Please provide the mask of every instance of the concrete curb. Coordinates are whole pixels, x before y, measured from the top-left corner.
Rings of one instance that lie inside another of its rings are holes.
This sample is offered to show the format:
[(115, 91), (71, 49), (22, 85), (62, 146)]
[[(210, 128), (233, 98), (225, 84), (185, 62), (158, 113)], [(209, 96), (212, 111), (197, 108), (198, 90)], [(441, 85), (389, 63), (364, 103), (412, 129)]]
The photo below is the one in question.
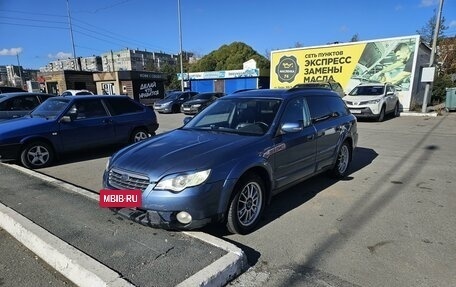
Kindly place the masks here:
[[(8, 232), (25, 246), (70, 280), (80, 286), (134, 286), (125, 280), (120, 278), (119, 274), (63, 241), (32, 222), (26, 218), (10, 209), (0, 203), (0, 226)], [(224, 250), (228, 253), (176, 286), (182, 287), (191, 286), (223, 286), (243, 272), (247, 266), (247, 260), (244, 252), (233, 244), (203, 232), (182, 232), (185, 234)], [(9, 165), (1, 164), (42, 180), (75, 193), (82, 195), (98, 202), (100, 196), (90, 191), (70, 184), (32, 170), (15, 165)]]
[(10, 208), (0, 203), (0, 227), (4, 229), (22, 244), (46, 262), (53, 268), (79, 286), (133, 286), (128, 282), (120, 278), (119, 274), (100, 263), (42, 228)]
[(437, 117), (438, 115), (438, 113), (436, 112), (418, 113), (420, 112), (401, 112), (400, 114), (401, 118), (403, 116), (411, 116), (428, 117)]

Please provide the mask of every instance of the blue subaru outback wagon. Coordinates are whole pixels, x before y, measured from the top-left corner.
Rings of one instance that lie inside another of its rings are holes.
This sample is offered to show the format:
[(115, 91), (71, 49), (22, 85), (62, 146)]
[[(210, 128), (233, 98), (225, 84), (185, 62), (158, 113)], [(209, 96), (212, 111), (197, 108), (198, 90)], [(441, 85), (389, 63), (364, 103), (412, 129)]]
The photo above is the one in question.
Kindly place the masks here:
[(142, 191), (142, 207), (134, 209), (122, 208), (116, 212), (146, 225), (171, 229), (192, 229), (201, 227), (211, 222), (224, 223), (230, 232), (243, 234), (251, 232), (257, 225), (266, 206), (272, 196), (308, 178), (324, 172), (340, 178), (347, 175), (358, 137), (356, 120), (337, 93), (321, 89), (310, 89), (294, 88), (287, 90), (254, 90), (241, 92), (220, 98), (193, 118), (186, 120), (184, 126), (121, 149), (110, 158), (103, 176), (104, 188), (114, 190), (119, 189), (138, 189)]

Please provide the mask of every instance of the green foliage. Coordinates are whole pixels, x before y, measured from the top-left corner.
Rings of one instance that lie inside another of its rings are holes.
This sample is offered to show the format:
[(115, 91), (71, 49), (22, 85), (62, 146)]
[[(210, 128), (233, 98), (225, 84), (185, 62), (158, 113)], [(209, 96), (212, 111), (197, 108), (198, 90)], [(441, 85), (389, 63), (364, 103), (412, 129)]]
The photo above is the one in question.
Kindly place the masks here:
[[(417, 30), (417, 32), (425, 42), (431, 46), (432, 44), (433, 34), (434, 34), (437, 18), (436, 11), (434, 8), (434, 13), (433, 15), (423, 27), (419, 30)], [(448, 26), (445, 25), (445, 19), (442, 15), (440, 22), (438, 34), (438, 41), (444, 38), (444, 31), (448, 29)]]
[(165, 82), (165, 90), (174, 89), (181, 89), (180, 82), (177, 77), (178, 70), (180, 70), (178, 66), (166, 64), (162, 67), (161, 72), (166, 74), (167, 78)]
[(446, 88), (455, 87), (456, 83), (452, 82), (451, 75), (447, 75), (441, 74), (443, 75), (437, 75), (434, 80), (432, 91), (431, 103), (434, 105), (437, 104), (445, 102), (446, 94)]
[(226, 70), (237, 70), (243, 68), (243, 63), (253, 58), (257, 63), (257, 67), (261, 70), (269, 70), (270, 64), (269, 60), (263, 56), (259, 54), (249, 46), (240, 42), (234, 42), (229, 45), (223, 45), (217, 50), (213, 51), (199, 60), (199, 61), (189, 66), (189, 71), (192, 72), (211, 71)]

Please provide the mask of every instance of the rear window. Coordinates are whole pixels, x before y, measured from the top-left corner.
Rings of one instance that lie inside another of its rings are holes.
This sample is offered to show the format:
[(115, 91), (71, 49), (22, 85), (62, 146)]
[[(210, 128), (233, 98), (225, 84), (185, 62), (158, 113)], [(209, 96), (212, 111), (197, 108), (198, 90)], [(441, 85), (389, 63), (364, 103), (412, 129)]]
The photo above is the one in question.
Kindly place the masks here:
[(118, 97), (120, 98), (115, 98), (105, 99), (105, 100), (112, 115), (119, 115), (131, 113), (140, 112), (144, 110), (143, 106), (127, 98), (122, 98)]

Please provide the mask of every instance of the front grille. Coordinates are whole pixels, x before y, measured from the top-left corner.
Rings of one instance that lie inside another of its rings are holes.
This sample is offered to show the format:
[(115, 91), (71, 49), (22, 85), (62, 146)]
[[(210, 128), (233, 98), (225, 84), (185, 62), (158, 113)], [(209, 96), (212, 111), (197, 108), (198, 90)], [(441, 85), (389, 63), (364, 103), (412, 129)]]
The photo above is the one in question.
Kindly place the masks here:
[(142, 192), (146, 189), (149, 184), (149, 179), (147, 176), (143, 175), (116, 169), (111, 169), (109, 172), (109, 176), (108, 180), (110, 185), (116, 188), (123, 189), (138, 189), (142, 191)]

